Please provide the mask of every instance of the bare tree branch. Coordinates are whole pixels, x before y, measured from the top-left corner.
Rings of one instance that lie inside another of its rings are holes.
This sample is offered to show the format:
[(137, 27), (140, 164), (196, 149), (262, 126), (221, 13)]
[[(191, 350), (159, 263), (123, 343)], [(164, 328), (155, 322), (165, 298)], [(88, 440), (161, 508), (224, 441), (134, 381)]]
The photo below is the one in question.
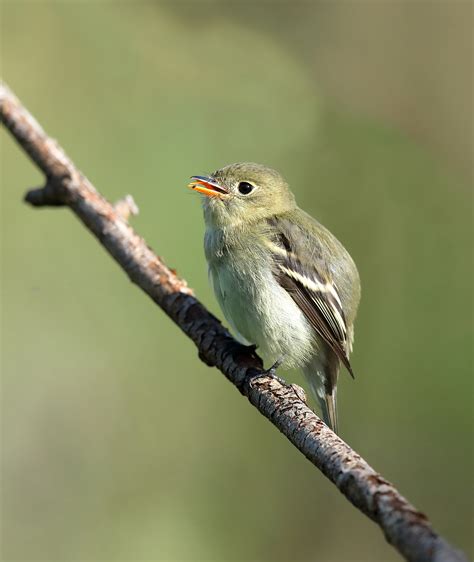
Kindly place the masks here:
[(132, 198), (127, 198), (114, 206), (101, 196), (89, 181), (84, 177), (54, 140), (48, 137), (39, 125), (5, 85), (0, 82), (0, 119), (20, 145), (46, 176), (45, 187), (28, 191), (24, 200), (34, 206), (69, 206), (84, 224), (95, 236), (128, 275), (196, 344), (200, 358), (209, 365), (217, 367), (263, 415), (273, 423), (346, 497), (350, 502), (380, 526), (386, 538), (407, 560), (415, 562), (466, 562), (467, 558), (434, 531), (427, 517), (410, 504), (398, 491), (323, 423), (307, 405), (303, 389), (294, 385), (286, 385), (264, 374), (261, 360), (249, 349), (236, 342), (216, 318), (195, 298), (185, 282), (158, 257), (134, 231), (127, 221), (129, 215), (138, 212)]

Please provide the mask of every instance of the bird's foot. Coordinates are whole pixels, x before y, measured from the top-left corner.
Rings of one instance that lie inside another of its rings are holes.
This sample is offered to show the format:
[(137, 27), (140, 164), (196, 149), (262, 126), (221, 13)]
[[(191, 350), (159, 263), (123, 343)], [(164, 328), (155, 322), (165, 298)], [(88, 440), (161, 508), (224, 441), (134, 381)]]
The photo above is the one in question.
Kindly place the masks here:
[(269, 377), (277, 381), (282, 385), (287, 386), (288, 384), (287, 382), (276, 374), (276, 370), (281, 366), (284, 361), (284, 357), (280, 357), (269, 369), (264, 370), (257, 374), (254, 378)]
[(253, 344), (247, 345), (243, 344), (233, 339), (228, 344), (230, 350), (235, 354), (240, 357), (245, 356), (249, 356), (256, 357), (256, 353), (257, 345)]
[(297, 399), (307, 405), (306, 395), (304, 389), (299, 386), (295, 384), (291, 384), (286, 381), (280, 377), (276, 374), (276, 370), (283, 364), (284, 360), (284, 356), (282, 356), (268, 369), (258, 372), (251, 377), (253, 380), (265, 377), (269, 377), (275, 380), (280, 383), (284, 387), (292, 389)]
[(248, 345), (241, 344), (250, 354), (254, 354), (256, 351), (258, 347), (256, 344), (252, 344)]

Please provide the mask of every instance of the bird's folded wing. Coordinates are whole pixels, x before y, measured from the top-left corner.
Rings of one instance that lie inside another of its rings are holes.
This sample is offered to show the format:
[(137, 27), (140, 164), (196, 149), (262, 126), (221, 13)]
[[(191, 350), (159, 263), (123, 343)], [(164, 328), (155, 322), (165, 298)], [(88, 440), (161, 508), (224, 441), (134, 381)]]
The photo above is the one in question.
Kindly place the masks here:
[[(340, 359), (352, 376), (354, 376), (347, 353), (348, 346), (347, 342), (348, 338), (346, 321), (340, 298), (337, 289), (323, 260), (315, 256), (313, 261), (309, 256), (303, 256), (307, 259), (301, 259), (302, 247), (298, 248), (298, 242), (292, 239), (291, 230), (280, 230), (275, 222), (272, 228), (274, 235), (269, 247), (272, 252), (273, 266), (273, 273), (279, 284), (288, 292), (315, 330), (328, 344)], [(307, 247), (304, 252), (309, 253)]]

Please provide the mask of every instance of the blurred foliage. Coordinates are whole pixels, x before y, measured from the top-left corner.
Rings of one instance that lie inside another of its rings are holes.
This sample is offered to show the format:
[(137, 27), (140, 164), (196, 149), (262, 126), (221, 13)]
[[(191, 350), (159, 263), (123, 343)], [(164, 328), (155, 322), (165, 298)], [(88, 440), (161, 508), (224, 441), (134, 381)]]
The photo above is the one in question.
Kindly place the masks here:
[[(472, 202), (470, 170), (472, 151), (471, 3), (229, 2), (122, 3), (102, 2), (16, 2), (1, 2), (1, 74), (40, 122), (111, 201), (131, 192), (142, 210), (133, 227), (186, 279), (212, 311), (220, 315), (208, 285), (202, 247), (203, 226), (198, 198), (185, 188), (188, 177), (238, 160), (251, 160), (277, 167), (289, 180), (301, 205), (336, 233), (352, 253), (361, 271), (363, 294), (354, 352), (355, 383), (342, 373), (339, 393), (342, 436), (434, 521), (435, 528), (469, 552), (472, 508)], [(32, 210), (21, 203), (22, 192), (44, 180), (6, 133), (1, 131), (2, 254), (2, 544), (4, 560), (247, 560), (390, 561), (399, 559), (376, 527), (358, 512), (217, 373), (199, 362), (193, 344), (136, 288), (66, 210)], [(301, 382), (298, 373), (288, 373), (289, 379)]]

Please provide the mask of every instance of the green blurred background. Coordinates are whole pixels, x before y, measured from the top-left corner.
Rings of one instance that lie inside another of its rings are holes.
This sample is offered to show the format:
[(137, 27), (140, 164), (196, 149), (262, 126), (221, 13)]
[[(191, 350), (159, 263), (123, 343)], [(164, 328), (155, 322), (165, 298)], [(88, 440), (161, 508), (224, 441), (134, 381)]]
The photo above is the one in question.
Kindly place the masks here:
[[(359, 267), (364, 287), (353, 358), (356, 382), (342, 374), (339, 395), (342, 437), (421, 509), (447, 538), (472, 554), (472, 356), (472, 237), (472, 4), (468, 2), (143, 2), (1, 2), (1, 74), (23, 102), (109, 200), (131, 193), (142, 211), (132, 224), (169, 265), (177, 268), (212, 311), (221, 316), (208, 285), (202, 248), (203, 224), (198, 197), (185, 188), (189, 175), (208, 172), (233, 161), (252, 160), (276, 167), (288, 178), (301, 205), (328, 226), (348, 247)], [(400, 559), (374, 524), (364, 517), (217, 372), (198, 361), (195, 346), (135, 287), (68, 210), (33, 210), (21, 202), (25, 189), (42, 184), (42, 177), (5, 131), (1, 131), (2, 254), (2, 552), (4, 560), (245, 560), (390, 561)], [(302, 383), (298, 373), (287, 373), (289, 380)]]

